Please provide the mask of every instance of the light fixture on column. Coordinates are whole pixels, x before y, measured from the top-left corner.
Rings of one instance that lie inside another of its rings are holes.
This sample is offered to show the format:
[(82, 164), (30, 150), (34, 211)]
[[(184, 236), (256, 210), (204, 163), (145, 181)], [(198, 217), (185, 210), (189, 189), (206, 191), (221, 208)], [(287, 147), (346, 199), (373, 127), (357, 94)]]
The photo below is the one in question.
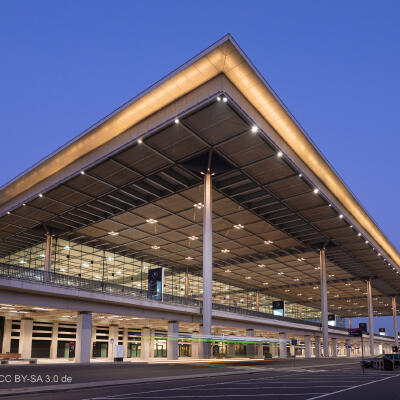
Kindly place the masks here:
[(154, 224), (158, 222), (157, 220), (150, 218), (151, 219), (147, 219), (146, 222), (150, 224)]
[(197, 202), (199, 203), (196, 203), (192, 206), (195, 208), (200, 210), (200, 209), (204, 208), (204, 204), (201, 202)]
[(257, 126), (253, 125), (251, 129), (252, 134), (253, 133), (257, 133), (259, 129)]

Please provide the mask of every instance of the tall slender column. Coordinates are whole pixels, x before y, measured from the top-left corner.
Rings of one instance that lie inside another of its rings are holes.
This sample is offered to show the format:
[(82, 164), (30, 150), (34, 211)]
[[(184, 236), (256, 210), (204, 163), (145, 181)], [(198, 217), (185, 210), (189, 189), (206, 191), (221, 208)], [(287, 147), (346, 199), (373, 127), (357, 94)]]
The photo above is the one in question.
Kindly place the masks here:
[(151, 331), (150, 333), (150, 328), (147, 327), (143, 327), (141, 331), (141, 359), (144, 360), (149, 360), (150, 357), (152, 357), (152, 353), (151, 348), (152, 341), (150, 339)]
[(197, 359), (201, 358), (200, 357), (200, 348), (199, 350), (200, 343), (198, 338), (199, 332), (197, 331), (193, 331), (192, 333), (192, 337), (193, 339), (191, 345), (191, 350), (192, 358)]
[(92, 323), (92, 314), (88, 312), (80, 312), (77, 318), (76, 344), (75, 360), (79, 363), (90, 363), (91, 349)]
[(337, 357), (338, 355), (338, 347), (337, 338), (333, 338), (332, 341), (332, 357)]
[(305, 335), (304, 337), (305, 349), (305, 358), (311, 358), (311, 337), (309, 335)]
[(117, 325), (110, 325), (109, 327), (109, 331), (108, 350), (108, 359), (110, 360), (114, 360), (115, 356), (115, 346), (119, 344), (118, 343), (119, 329)]
[[(205, 173), (204, 182), (204, 206), (203, 229), (203, 306), (202, 310), (203, 316), (203, 333), (208, 339), (211, 335), (212, 319), (212, 190), (211, 173)], [(204, 341), (204, 358), (209, 358), (211, 354), (211, 346), (209, 341)]]
[(11, 338), (12, 324), (12, 320), (6, 318), (4, 322), (4, 329), (2, 345), (2, 353), (8, 353), (10, 352), (11, 344)]
[(52, 337), (50, 351), (50, 358), (55, 359), (57, 358), (58, 338), (58, 322), (54, 322), (52, 326)]
[(50, 233), (46, 233), (46, 244), (45, 255), (44, 266), (44, 270), (46, 273), (51, 272), (52, 254), (52, 245), (53, 237)]
[(286, 348), (287, 342), (287, 337), (286, 333), (280, 333), (279, 336), (280, 341), (279, 344), (280, 354), (280, 358), (287, 358), (287, 346)]
[(324, 357), (328, 357), (329, 353), (329, 345), (328, 322), (328, 313), (327, 290), (327, 286), (326, 267), (325, 252), (324, 248), (320, 250), (320, 276), (321, 298), (321, 323), (322, 327), (323, 343)]
[(392, 303), (393, 321), (394, 339), (395, 346), (399, 347), (398, 332), (397, 313), (397, 305), (396, 298), (394, 295), (392, 298)]
[(126, 359), (128, 356), (128, 330), (130, 329), (126, 328), (123, 328), (123, 349), (124, 354), (123, 354)]
[(20, 333), (19, 350), (19, 354), (20, 352), (22, 358), (31, 358), (32, 346), (32, 338), (33, 324), (33, 320), (31, 319), (23, 319), (22, 318), (20, 327), (21, 331)]
[(179, 349), (179, 344), (178, 340), (179, 332), (179, 323), (176, 321), (169, 321), (168, 324), (168, 330), (167, 351), (167, 359), (170, 360), (176, 360), (178, 359)]
[(320, 358), (321, 356), (321, 338), (320, 336), (316, 336), (315, 339), (315, 354), (316, 358)]
[(257, 290), (256, 295), (256, 311), (259, 311), (259, 293)]
[(371, 280), (367, 280), (367, 293), (368, 313), (369, 330), (370, 344), (370, 354), (372, 357), (375, 353), (374, 340), (374, 336), (373, 315), (373, 310), (372, 295), (372, 291)]
[(189, 275), (188, 271), (185, 271), (185, 297), (189, 297)]

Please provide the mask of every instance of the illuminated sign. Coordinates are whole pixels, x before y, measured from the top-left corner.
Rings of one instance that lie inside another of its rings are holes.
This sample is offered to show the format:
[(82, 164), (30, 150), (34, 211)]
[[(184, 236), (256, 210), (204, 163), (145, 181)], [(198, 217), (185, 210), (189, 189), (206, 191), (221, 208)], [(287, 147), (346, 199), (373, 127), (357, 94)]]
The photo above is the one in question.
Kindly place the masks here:
[(386, 336), (386, 329), (384, 328), (379, 328), (379, 335), (384, 336)]
[(328, 314), (328, 325), (331, 326), (336, 326), (336, 318), (334, 314)]
[(272, 311), (273, 315), (282, 316), (283, 318), (284, 314), (284, 301), (273, 301), (272, 306)]
[(148, 272), (148, 298), (154, 300), (158, 300), (162, 301), (163, 297), (163, 284), (164, 272), (163, 268), (157, 268), (155, 269), (150, 269)]

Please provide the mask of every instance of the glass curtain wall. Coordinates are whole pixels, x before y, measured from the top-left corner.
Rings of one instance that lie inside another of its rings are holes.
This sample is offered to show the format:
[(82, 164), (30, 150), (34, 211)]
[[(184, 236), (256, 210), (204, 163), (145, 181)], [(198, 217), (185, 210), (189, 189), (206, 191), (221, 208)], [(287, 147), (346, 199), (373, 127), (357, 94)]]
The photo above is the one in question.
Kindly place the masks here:
[[(54, 239), (53, 244), (52, 272), (127, 286), (137, 288), (146, 293), (148, 269), (157, 268), (157, 264), (148, 263), (141, 260), (98, 249), (90, 246), (75, 243), (60, 239)], [(257, 292), (248, 290), (218, 281), (213, 281), (213, 302), (223, 305), (257, 311)], [(45, 251), (45, 242), (2, 258), (0, 262), (36, 269), (44, 269)], [(164, 293), (181, 297), (185, 297), (185, 272), (164, 268)], [(285, 301), (285, 317), (316, 321), (320, 319), (320, 310), (300, 304)], [(188, 297), (199, 300), (202, 298), (202, 277), (189, 272)], [(259, 294), (258, 311), (272, 314), (272, 302), (279, 299), (268, 295), (263, 292)]]

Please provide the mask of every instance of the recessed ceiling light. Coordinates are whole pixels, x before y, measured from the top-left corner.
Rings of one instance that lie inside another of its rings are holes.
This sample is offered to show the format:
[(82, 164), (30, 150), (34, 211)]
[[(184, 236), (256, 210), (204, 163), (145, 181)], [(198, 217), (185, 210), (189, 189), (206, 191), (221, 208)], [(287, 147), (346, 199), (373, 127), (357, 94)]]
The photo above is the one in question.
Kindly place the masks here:
[(85, 263), (80, 264), (83, 266), (81, 267), (89, 267), (89, 264)]
[(19, 263), (22, 264), (26, 264), (27, 262), (23, 260), (20, 260)]
[(98, 274), (97, 276), (96, 274), (95, 279), (100, 279), (101, 278)]
[(222, 249), (221, 252), (224, 253), (228, 253), (231, 251), (228, 249)]
[(146, 222), (152, 224), (154, 224), (158, 222), (157, 220), (150, 218), (151, 219), (147, 219)]
[(40, 193), (39, 196), (41, 199), (43, 196), (43, 194)]
[(60, 271), (61, 272), (66, 272), (66, 269), (65, 268), (61, 268)]
[(251, 130), (253, 133), (257, 133), (258, 131), (258, 127), (254, 125), (253, 125), (251, 129)]
[(365, 244), (368, 244), (370, 242), (367, 240), (365, 240)]
[(83, 175), (85, 174), (85, 171), (82, 170), (81, 172), (80, 170), (80, 174)]
[(246, 276), (245, 279), (247, 280), (251, 279), (251, 276)]
[(179, 124), (179, 122), (180, 122), (178, 118), (177, 118), (174, 120), (175, 124)]
[(277, 157), (279, 158), (283, 157), (283, 155), (282, 151), (278, 151), (277, 153)]
[(284, 275), (284, 272), (278, 272), (278, 275)]
[(266, 282), (263, 282), (263, 285), (268, 285), (270, 283)]
[(161, 249), (160, 248), (160, 246), (154, 245), (150, 247), (155, 250)]
[(109, 261), (113, 261), (115, 259), (112, 257), (107, 257), (108, 262)]
[(189, 256), (184, 258), (186, 259), (184, 260), (193, 260), (193, 258)]
[(227, 102), (229, 100), (225, 97), (223, 97), (223, 102)]
[(223, 272), (230, 273), (232, 271), (229, 269), (227, 269)]
[(300, 261), (305, 261), (305, 258), (301, 257), (296, 259), (298, 260), (296, 261), (302, 262)]
[(241, 224), (237, 224), (233, 226), (235, 227), (234, 228), (239, 230), (244, 228), (245, 227)]
[(349, 228), (352, 229), (353, 227), (353, 225), (350, 225)]
[(315, 289), (315, 290), (319, 288), (318, 286), (314, 286), (313, 289)]
[(7, 214), (10, 215), (12, 213), (9, 211), (7, 211)]
[(221, 97), (219, 95), (217, 98), (217, 101), (221, 102), (219, 101), (221, 101)]
[(25, 202), (24, 204), (23, 202), (22, 206), (26, 206)]
[(107, 233), (109, 234), (107, 235), (116, 236), (120, 234), (117, 232), (111, 231)]
[(361, 235), (361, 233), (359, 233), (356, 235), (360, 237)]
[(64, 246), (65, 251), (66, 250), (70, 250), (70, 246)]
[(202, 209), (204, 206), (204, 204), (200, 202), (193, 205), (196, 209)]
[(189, 236), (188, 239), (192, 241), (193, 241), (200, 239), (196, 236)]
[(294, 281), (299, 281), (299, 278), (294, 278)]
[(264, 268), (265, 266), (265, 264), (258, 264), (259, 269), (260, 268)]
[(269, 245), (275, 243), (271, 240), (266, 240), (265, 239), (264, 244)]
[(285, 289), (285, 292), (290, 292), (290, 289)]
[(301, 178), (303, 175), (301, 173), (297, 176)]
[(39, 255), (41, 258), (45, 258), (45, 254), (41, 254)]
[(378, 257), (382, 256), (381, 255), (381, 253), (378, 253)]
[(317, 188), (316, 187), (313, 191), (314, 194), (318, 194), (319, 193), (319, 189)]
[(340, 214), (339, 217), (341, 219), (343, 219), (344, 216), (342, 215), (344, 214)]

